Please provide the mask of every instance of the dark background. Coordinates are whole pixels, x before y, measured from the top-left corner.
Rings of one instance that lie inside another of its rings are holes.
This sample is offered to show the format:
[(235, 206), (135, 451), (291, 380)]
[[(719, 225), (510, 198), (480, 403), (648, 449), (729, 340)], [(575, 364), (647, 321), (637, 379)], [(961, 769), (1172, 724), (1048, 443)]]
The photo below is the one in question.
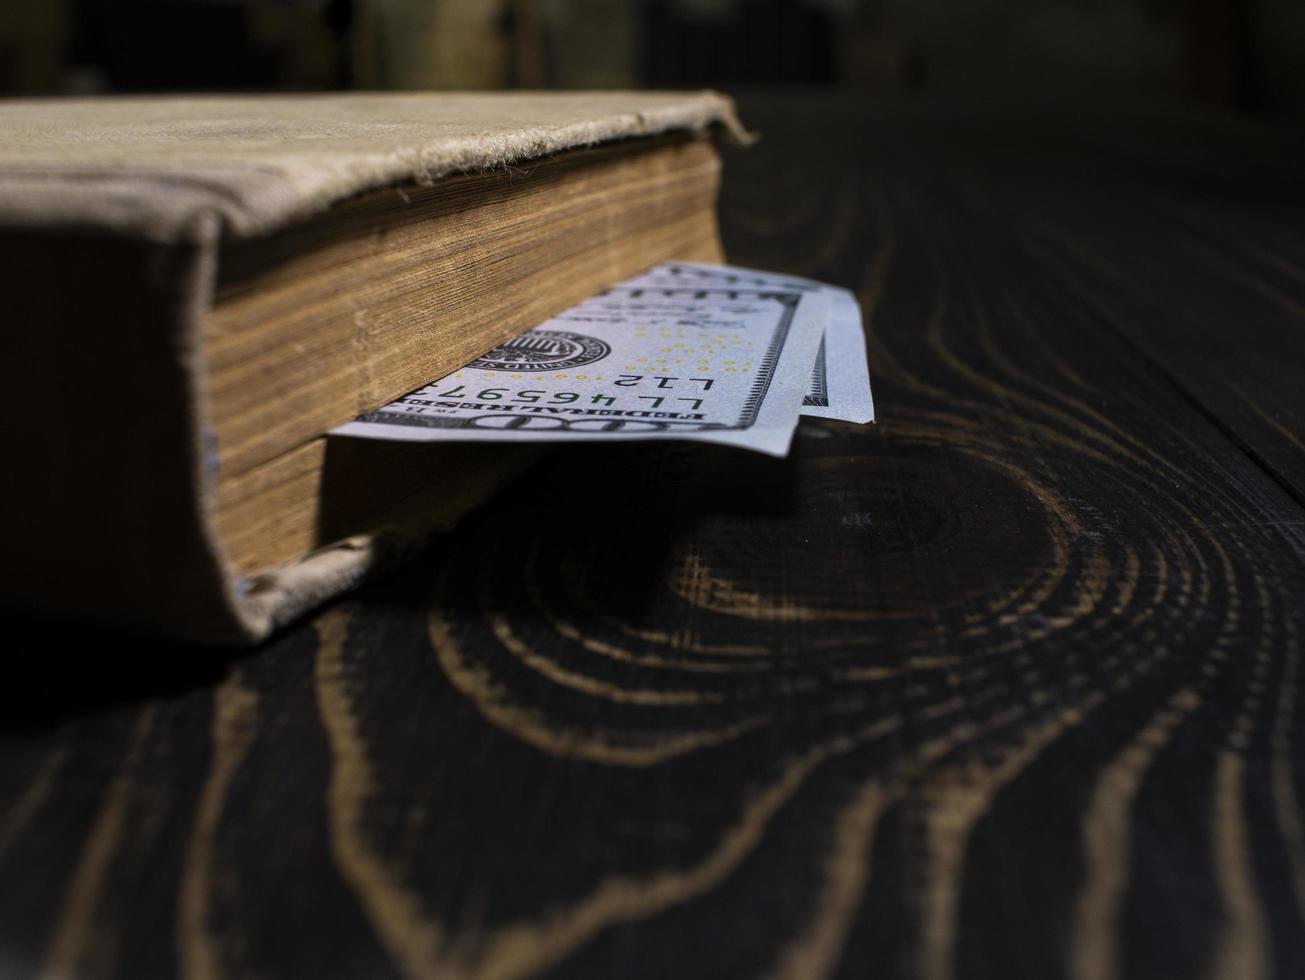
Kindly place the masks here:
[(660, 87), (837, 87), (874, 96), (905, 94), (1001, 101), (1176, 102), (1273, 118), (1305, 117), (1305, 3), (1296, 0), (598, 0), (20, 0), (0, 6), (0, 92), (4, 95), (177, 90)]

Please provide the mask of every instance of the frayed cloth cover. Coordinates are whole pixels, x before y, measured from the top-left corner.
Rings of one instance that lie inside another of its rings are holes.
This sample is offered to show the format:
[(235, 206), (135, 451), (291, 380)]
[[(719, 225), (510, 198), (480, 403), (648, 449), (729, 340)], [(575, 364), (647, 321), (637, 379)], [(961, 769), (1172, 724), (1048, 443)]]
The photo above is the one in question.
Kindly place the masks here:
[(194, 235), (206, 224), (200, 216), (214, 216), (224, 235), (245, 237), (265, 233), (366, 190), (407, 182), (429, 183), (451, 173), (493, 169), (571, 149), (620, 139), (720, 126), (738, 139), (746, 139), (729, 99), (717, 93), (594, 92), (517, 94), (496, 92), (254, 96), (137, 97), (0, 101), (0, 223), (4, 225), (94, 226), (167, 242)]

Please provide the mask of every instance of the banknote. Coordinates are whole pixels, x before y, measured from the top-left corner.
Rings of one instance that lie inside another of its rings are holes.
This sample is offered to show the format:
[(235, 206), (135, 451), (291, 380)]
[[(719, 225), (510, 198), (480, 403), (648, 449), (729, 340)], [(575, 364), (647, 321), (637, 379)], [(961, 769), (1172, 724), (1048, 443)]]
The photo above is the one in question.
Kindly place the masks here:
[(760, 288), (779, 288), (805, 292), (821, 292), (829, 298), (829, 317), (802, 408), (802, 414), (861, 423), (874, 422), (874, 406), (869, 377), (865, 339), (859, 304), (851, 291), (812, 280), (717, 264), (697, 263), (663, 263), (634, 278), (633, 283), (655, 282), (683, 286), (727, 284)]
[(759, 282), (700, 281), (687, 285), (661, 281), (655, 270), (650, 279), (625, 281), (490, 351), (468, 365), (336, 430), (333, 435), (415, 441), (550, 442), (677, 439), (723, 443), (782, 457), (786, 454), (805, 398), (810, 394), (812, 373), (834, 301), (827, 291)]

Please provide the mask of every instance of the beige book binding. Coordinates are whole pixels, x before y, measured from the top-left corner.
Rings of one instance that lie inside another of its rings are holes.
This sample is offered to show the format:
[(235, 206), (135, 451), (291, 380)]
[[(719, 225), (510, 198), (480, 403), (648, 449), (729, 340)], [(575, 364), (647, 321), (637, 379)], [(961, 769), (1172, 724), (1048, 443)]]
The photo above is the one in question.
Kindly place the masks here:
[(371, 446), (325, 440), (325, 431), (430, 380), (611, 283), (663, 259), (719, 259), (714, 203), (720, 174), (713, 132), (741, 133), (728, 100), (714, 93), (577, 93), (573, 94), (437, 94), (57, 100), (0, 103), (0, 272), (8, 322), (0, 334), (9, 472), (0, 489), (10, 528), (0, 586), (6, 605), (134, 626), (205, 642), (255, 642), (457, 517), (531, 456), (497, 447)]

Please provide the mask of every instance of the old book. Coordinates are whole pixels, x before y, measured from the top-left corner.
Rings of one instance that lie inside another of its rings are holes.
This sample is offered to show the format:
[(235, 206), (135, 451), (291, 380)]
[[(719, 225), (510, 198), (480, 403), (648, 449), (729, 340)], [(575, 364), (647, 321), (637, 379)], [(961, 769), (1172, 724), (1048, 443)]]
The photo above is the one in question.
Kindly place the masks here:
[(177, 637), (215, 642), (250, 642), (359, 579), (386, 556), (457, 516), (525, 458), (497, 447), (390, 446), (327, 441), (324, 432), (445, 373), (596, 291), (661, 260), (719, 260), (715, 211), (719, 172), (715, 133), (738, 130), (729, 100), (713, 93), (579, 93), (571, 94), (441, 94), (56, 100), (0, 103), (0, 274), (8, 324), (0, 333), (8, 468), (0, 493), (9, 520), (0, 591), (7, 605), (143, 627)]

